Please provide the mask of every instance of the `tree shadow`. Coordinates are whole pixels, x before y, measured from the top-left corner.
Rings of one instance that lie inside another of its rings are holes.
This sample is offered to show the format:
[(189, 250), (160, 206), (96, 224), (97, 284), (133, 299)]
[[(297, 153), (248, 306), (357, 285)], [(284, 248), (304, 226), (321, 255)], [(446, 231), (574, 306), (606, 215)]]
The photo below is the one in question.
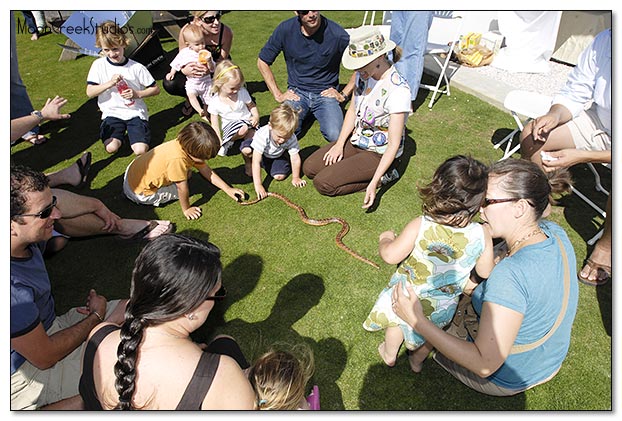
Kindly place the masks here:
[(403, 178), (408, 169), (410, 160), (416, 153), (417, 146), (415, 140), (409, 135), (413, 132), (408, 128), (406, 128), (406, 133), (403, 152), (400, 158), (396, 159), (389, 169), (390, 172), (395, 167), (398, 171), (400, 177), (384, 185), (378, 190), (373, 204), (364, 213), (371, 213), (375, 212), (380, 204), (383, 195), (395, 184)]
[[(309, 310), (318, 304), (325, 291), (323, 279), (313, 274), (305, 273), (296, 276), (281, 288), (268, 317), (262, 321), (250, 323), (240, 319), (235, 319), (218, 326), (216, 320), (222, 323), (223, 317), (217, 313), (214, 323), (208, 321), (209, 327), (202, 333), (211, 335), (221, 333), (233, 336), (240, 344), (248, 360), (252, 361), (268, 349), (270, 345), (278, 342), (290, 344), (305, 343), (312, 349), (315, 357), (316, 373), (309, 383), (319, 385), (323, 410), (344, 410), (342, 394), (337, 382), (347, 363), (347, 352), (342, 342), (333, 337), (316, 340), (299, 334), (294, 325), (307, 314)], [(237, 296), (249, 293), (255, 286), (261, 270), (261, 261), (245, 257), (235, 263), (231, 270), (227, 267), (225, 271), (240, 279), (250, 279), (251, 288), (246, 284)], [(257, 290), (254, 295), (263, 293)], [(250, 267), (245, 266), (244, 263), (250, 263)], [(209, 335), (201, 338), (208, 339)]]

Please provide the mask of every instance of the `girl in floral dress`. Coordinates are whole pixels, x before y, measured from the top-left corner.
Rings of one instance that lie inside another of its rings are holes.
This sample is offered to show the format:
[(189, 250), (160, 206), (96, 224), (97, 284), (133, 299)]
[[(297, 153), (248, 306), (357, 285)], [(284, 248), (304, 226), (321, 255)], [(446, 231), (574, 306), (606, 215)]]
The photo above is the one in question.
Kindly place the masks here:
[(388, 366), (394, 366), (401, 343), (405, 343), (411, 368), (415, 372), (421, 371), (423, 361), (432, 349), (421, 336), (393, 312), (391, 299), (393, 288), (400, 287), (406, 290), (405, 282), (409, 282), (421, 301), (426, 316), (440, 328), (449, 324), (455, 313), (460, 294), (469, 290), (470, 276), (473, 267), (481, 278), (487, 278), (494, 265), (492, 239), (487, 229), (479, 223), (473, 221), (485, 199), (487, 180), (487, 167), (475, 159), (459, 155), (448, 159), (436, 169), (432, 182), (418, 189), (423, 202), (423, 215), (410, 222), (398, 237), (393, 231), (384, 231), (379, 238), (379, 253), (385, 262), (399, 265), (387, 286), (381, 293), (363, 325), (367, 331), (385, 330), (385, 340), (378, 346), (378, 352)]

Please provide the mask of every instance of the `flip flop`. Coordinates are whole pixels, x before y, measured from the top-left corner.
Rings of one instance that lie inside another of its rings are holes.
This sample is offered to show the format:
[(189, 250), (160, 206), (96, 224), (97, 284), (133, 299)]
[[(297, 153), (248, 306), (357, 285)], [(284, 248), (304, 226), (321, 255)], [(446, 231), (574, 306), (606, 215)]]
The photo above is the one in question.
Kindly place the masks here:
[(160, 234), (149, 238), (149, 235), (156, 227), (160, 225), (158, 220), (151, 220), (147, 226), (139, 231), (133, 234), (124, 236), (120, 235), (116, 236), (120, 239), (125, 240), (131, 242), (139, 242), (144, 240), (149, 241), (154, 239), (162, 235), (170, 233), (175, 231), (175, 224), (171, 222), (166, 230)]
[[(579, 281), (587, 285), (595, 287), (605, 285), (611, 278), (611, 267), (605, 265), (599, 264), (595, 262), (589, 258), (585, 258), (583, 269), (577, 274)], [(587, 277), (583, 277), (581, 273), (586, 266), (589, 268), (589, 274), (596, 268), (597, 275), (597, 279), (593, 280), (588, 279)], [(604, 272), (604, 277), (599, 276)]]
[(48, 140), (45, 136), (38, 134), (34, 134), (21, 138), (25, 141), (27, 141), (34, 145), (39, 145), (44, 143)]
[[(92, 156), (91, 152), (87, 152), (77, 160), (76, 163), (78, 167), (81, 178), (79, 184), (75, 187), (82, 188), (87, 182), (88, 174), (91, 166), (92, 160)], [(82, 158), (86, 155), (86, 158), (83, 164)]]

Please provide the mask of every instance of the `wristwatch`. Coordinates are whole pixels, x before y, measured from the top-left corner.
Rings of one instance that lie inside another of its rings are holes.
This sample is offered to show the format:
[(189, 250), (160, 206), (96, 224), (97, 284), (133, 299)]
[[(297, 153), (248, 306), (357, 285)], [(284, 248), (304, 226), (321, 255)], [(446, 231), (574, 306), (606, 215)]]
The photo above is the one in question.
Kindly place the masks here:
[(41, 111), (35, 110), (31, 112), (31, 115), (35, 116), (39, 119), (39, 123), (40, 122), (44, 120), (44, 118), (42, 114)]

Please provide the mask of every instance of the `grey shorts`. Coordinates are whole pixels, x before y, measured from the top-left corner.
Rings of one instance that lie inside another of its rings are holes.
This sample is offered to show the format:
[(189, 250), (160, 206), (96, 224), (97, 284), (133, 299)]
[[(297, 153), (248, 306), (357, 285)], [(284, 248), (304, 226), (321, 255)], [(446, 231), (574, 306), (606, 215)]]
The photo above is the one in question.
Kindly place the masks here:
[(125, 171), (123, 185), (123, 191), (127, 198), (138, 204), (146, 205), (159, 206), (162, 204), (178, 199), (178, 193), (176, 184), (174, 182), (170, 185), (159, 188), (157, 192), (150, 196), (135, 193), (128, 184), (127, 175), (129, 169), (132, 164), (130, 163)]

